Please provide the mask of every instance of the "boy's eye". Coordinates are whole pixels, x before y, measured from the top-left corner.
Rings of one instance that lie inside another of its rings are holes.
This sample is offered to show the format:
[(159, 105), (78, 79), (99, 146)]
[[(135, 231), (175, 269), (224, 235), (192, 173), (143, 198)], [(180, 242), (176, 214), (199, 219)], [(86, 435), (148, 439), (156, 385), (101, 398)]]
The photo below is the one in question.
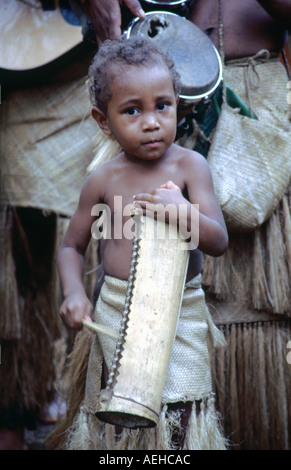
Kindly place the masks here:
[(132, 116), (133, 115), (137, 114), (138, 112), (137, 108), (133, 107), (130, 107), (132, 108), (128, 108), (126, 111), (126, 114), (128, 114)]
[(165, 110), (168, 105), (165, 103), (160, 103), (157, 105), (157, 109), (161, 111)]

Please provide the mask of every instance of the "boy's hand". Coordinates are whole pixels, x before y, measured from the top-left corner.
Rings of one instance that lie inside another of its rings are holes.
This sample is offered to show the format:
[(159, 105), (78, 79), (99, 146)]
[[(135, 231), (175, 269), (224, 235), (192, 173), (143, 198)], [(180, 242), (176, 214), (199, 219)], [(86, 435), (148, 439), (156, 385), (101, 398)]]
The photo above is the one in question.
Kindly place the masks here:
[[(144, 193), (138, 194), (134, 196), (134, 205), (136, 208), (136, 212), (150, 217), (159, 218), (159, 213), (164, 218), (165, 214), (164, 208), (167, 207), (167, 211), (172, 207), (177, 214), (179, 212), (177, 210), (181, 204), (188, 204), (187, 200), (183, 196), (180, 188), (175, 184), (171, 181), (167, 181), (169, 182), (163, 184), (158, 188), (154, 190), (149, 193)], [(166, 219), (167, 222), (167, 216)]]
[(66, 298), (61, 306), (60, 311), (60, 315), (65, 324), (70, 328), (76, 329), (80, 329), (82, 326), (82, 320), (85, 319), (88, 321), (92, 321), (93, 306), (87, 297), (87, 296), (79, 293), (75, 293), (70, 295)]

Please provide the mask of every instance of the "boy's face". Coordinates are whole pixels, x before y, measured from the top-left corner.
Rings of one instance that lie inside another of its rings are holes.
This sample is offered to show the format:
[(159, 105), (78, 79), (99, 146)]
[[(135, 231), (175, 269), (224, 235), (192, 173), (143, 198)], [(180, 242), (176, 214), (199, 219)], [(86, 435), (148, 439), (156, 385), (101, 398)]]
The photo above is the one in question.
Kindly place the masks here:
[(172, 79), (169, 72), (165, 66), (159, 64), (150, 67), (134, 66), (122, 67), (122, 73), (115, 73), (110, 87), (111, 97), (107, 105), (107, 113), (103, 120), (103, 131), (108, 135), (113, 134), (127, 155), (131, 157), (147, 160), (153, 160), (161, 158), (174, 140), (176, 132), (177, 97), (175, 96)]

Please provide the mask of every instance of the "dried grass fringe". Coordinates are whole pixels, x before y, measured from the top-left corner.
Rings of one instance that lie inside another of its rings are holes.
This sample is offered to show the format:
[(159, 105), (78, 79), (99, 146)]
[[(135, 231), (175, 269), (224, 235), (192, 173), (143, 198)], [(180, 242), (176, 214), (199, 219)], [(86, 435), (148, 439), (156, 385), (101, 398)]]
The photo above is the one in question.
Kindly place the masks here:
[(285, 194), (277, 209), (265, 223), (249, 234), (238, 234), (230, 233), (229, 247), (226, 253), (221, 257), (215, 258), (205, 255), (203, 263), (203, 285), (220, 300), (226, 300), (237, 301), (251, 309), (262, 310), (274, 314), (283, 314), (287, 317), (291, 317), (291, 227), (290, 204), (290, 194)]
[(91, 162), (87, 168), (87, 172), (90, 173), (100, 166), (102, 164), (110, 160), (119, 154), (121, 150), (121, 148), (117, 141), (113, 138), (104, 134), (99, 127), (97, 128), (95, 136), (93, 140), (94, 152), (95, 155)]
[[(86, 379), (88, 363), (92, 339), (93, 337), (91, 332), (86, 329), (82, 329), (75, 337), (74, 347), (68, 359), (69, 366), (62, 380), (67, 400), (67, 411), (66, 415), (56, 426), (51, 434), (47, 437), (46, 442), (47, 447), (51, 449), (60, 450), (64, 448), (67, 440), (67, 434), (79, 411), (85, 392)], [(82, 430), (82, 422), (79, 423)]]
[[(115, 427), (101, 422), (94, 415), (86, 413), (82, 408), (76, 417), (73, 424), (68, 433), (68, 437), (65, 447), (66, 450), (179, 450), (170, 440), (174, 430), (181, 429), (181, 413), (177, 411), (168, 410), (166, 404), (161, 411), (159, 422), (155, 428), (131, 430), (124, 427), (120, 435), (115, 435)], [(214, 397), (211, 395), (201, 401), (199, 414), (196, 411), (196, 405), (193, 406), (186, 435), (184, 442), (183, 450), (225, 450), (227, 446), (226, 441), (222, 436), (219, 421), (219, 417), (215, 409), (214, 402)]]
[[(54, 307), (54, 291), (51, 273), (52, 267), (50, 263), (46, 266), (36, 263), (37, 256), (33, 249), (30, 230), (19, 212), (14, 208), (6, 206), (1, 208), (4, 237), (7, 243), (3, 246), (4, 265), (1, 265), (1, 272), (4, 267), (4, 283), (8, 287), (4, 292), (1, 278), (1, 295), (2, 299), (0, 327), (2, 358), (0, 388), (1, 405), (3, 409), (13, 406), (18, 402), (21, 407), (33, 410), (46, 404), (54, 398), (56, 374), (55, 367), (55, 342), (60, 336), (60, 321)], [(53, 250), (54, 237), (48, 237), (47, 253), (50, 254)], [(20, 277), (26, 281), (20, 282)]]
[(14, 210), (12, 207), (6, 206), (0, 206), (0, 244), (1, 248), (0, 255), (0, 304), (1, 308), (0, 323), (0, 335), (2, 339), (9, 340), (21, 339), (21, 325), (19, 301), (17, 293), (18, 291), (15, 272), (16, 270), (12, 247), (13, 242)]
[[(198, 415), (192, 413), (184, 449), (220, 448), (223, 441), (227, 447), (236, 450), (289, 450), (291, 446), (291, 410), (289, 397), (291, 388), (290, 364), (286, 360), (288, 352), (287, 344), (291, 337), (291, 322), (287, 320), (244, 323), (236, 323), (217, 326), (226, 339), (226, 347), (218, 349), (210, 355), (216, 406), (219, 413), (219, 421), (214, 406), (214, 397), (210, 397), (206, 407), (203, 403), (204, 413)], [(103, 450), (126, 449), (171, 449), (171, 435), (179, 420), (179, 415), (175, 414), (169, 416), (167, 406), (163, 407), (157, 429), (149, 429), (139, 434), (135, 431), (125, 429), (121, 436), (116, 438), (113, 426), (104, 424), (93, 415), (88, 415), (80, 406), (84, 392), (83, 386), (85, 369), (73, 375), (80, 378), (80, 384), (74, 383), (70, 384), (70, 390), (78, 393), (78, 397), (72, 396), (76, 403), (72, 409), (68, 408), (70, 415), (58, 431), (53, 448), (66, 449), (98, 449)], [(75, 357), (77, 363), (88, 363), (81, 355), (86, 356), (86, 339), (80, 335)], [(229, 441), (224, 441), (218, 424), (223, 424), (223, 433)]]
[(287, 344), (291, 337), (291, 325), (289, 319), (278, 321), (270, 321), (251, 323), (235, 323), (227, 325), (219, 325), (219, 329), (224, 333), (227, 345), (225, 349), (217, 349), (211, 360), (216, 406), (220, 414), (225, 434), (231, 441), (231, 449), (238, 450), (291, 450), (291, 416), (290, 397), (291, 381), (290, 366), (286, 359), (288, 351)]

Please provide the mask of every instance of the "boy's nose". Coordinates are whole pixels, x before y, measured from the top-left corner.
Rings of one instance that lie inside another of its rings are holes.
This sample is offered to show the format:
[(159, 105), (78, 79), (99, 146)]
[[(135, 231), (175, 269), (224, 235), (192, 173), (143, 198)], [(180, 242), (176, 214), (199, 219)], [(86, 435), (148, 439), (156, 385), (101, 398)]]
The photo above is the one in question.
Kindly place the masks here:
[(155, 113), (148, 113), (144, 116), (143, 123), (143, 129), (144, 131), (158, 129), (160, 126), (159, 122)]

